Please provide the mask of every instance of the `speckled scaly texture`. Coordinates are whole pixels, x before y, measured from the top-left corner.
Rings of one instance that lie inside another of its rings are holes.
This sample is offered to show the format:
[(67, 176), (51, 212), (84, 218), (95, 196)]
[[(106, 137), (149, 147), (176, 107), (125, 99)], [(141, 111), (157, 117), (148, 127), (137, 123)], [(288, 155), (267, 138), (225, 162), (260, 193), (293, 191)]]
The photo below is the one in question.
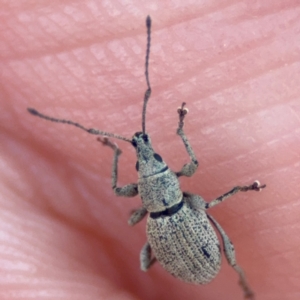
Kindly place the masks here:
[(189, 206), (184, 197), (184, 205), (178, 212), (171, 216), (167, 216), (154, 219), (149, 216), (147, 223), (147, 234), (149, 243), (156, 258), (165, 269), (174, 276), (184, 281), (197, 284), (204, 284), (210, 282), (219, 272), (221, 261), (220, 245), (216, 234), (208, 219), (204, 210), (197, 210)]

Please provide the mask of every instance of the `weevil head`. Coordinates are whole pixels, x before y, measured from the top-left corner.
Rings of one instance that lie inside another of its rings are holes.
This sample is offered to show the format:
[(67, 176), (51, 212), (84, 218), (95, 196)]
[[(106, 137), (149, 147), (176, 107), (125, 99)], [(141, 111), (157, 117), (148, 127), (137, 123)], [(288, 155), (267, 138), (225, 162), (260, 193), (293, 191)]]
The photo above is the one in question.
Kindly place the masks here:
[(146, 177), (157, 174), (168, 168), (165, 162), (164, 162), (159, 154), (155, 153), (152, 147), (151, 140), (148, 134), (140, 132), (136, 132), (132, 138), (131, 142), (134, 147), (136, 151), (137, 157), (136, 170), (138, 171), (139, 177)]

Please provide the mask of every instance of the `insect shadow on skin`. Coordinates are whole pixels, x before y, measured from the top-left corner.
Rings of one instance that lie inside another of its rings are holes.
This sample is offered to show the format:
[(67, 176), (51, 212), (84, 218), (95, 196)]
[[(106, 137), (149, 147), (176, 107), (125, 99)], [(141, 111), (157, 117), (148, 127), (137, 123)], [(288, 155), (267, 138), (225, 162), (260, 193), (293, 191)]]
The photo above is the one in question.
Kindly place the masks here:
[[(189, 163), (185, 164), (179, 172), (172, 172), (160, 155), (153, 150), (150, 137), (146, 132), (146, 112), (147, 104), (151, 94), (151, 89), (148, 71), (151, 35), (151, 20), (149, 15), (146, 20), (147, 34), (147, 44), (145, 64), (145, 73), (147, 88), (144, 97), (142, 115), (142, 131), (135, 133), (131, 139), (115, 134), (92, 128), (87, 128), (78, 123), (68, 120), (53, 118), (40, 113), (32, 108), (28, 108), (29, 113), (49, 121), (73, 125), (91, 134), (105, 136), (105, 138), (96, 139), (114, 150), (112, 173), (112, 188), (117, 196), (132, 197), (139, 195), (142, 201), (142, 206), (133, 211), (128, 221), (129, 225), (134, 225), (139, 222), (148, 214), (147, 223), (147, 241), (140, 253), (140, 263), (142, 271), (146, 271), (157, 261), (172, 275), (186, 282), (197, 284), (207, 284), (218, 274), (221, 264), (221, 247), (215, 230), (220, 234), (226, 259), (239, 276), (239, 282), (243, 290), (245, 298), (254, 300), (254, 294), (246, 280), (243, 270), (236, 262), (234, 247), (226, 233), (214, 218), (208, 214), (206, 210), (222, 202), (238, 192), (259, 191), (267, 186), (256, 181), (248, 186), (237, 186), (228, 192), (208, 203), (202, 197), (181, 190), (178, 178), (182, 176), (191, 177), (199, 166), (193, 150), (183, 130), (185, 117), (188, 111), (184, 102), (178, 109), (179, 121), (177, 131), (191, 160)], [(108, 137), (119, 139), (131, 143), (135, 149), (137, 157), (136, 168), (138, 175), (138, 182), (129, 184), (122, 187), (117, 186), (118, 170), (118, 159), (122, 152), (115, 143), (111, 142)]]

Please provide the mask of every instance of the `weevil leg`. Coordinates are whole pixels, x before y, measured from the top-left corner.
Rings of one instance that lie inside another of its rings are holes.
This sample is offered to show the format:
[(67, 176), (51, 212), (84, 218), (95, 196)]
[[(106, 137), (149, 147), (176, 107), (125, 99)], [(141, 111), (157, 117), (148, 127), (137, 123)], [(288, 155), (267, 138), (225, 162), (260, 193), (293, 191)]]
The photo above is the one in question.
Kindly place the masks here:
[(241, 192), (252, 191), (261, 191), (264, 187), (265, 189), (266, 185), (260, 185), (260, 183), (259, 181), (255, 181), (254, 183), (248, 186), (237, 186), (228, 192), (217, 198), (208, 203), (206, 207), (207, 209), (212, 207), (222, 202), (226, 199), (241, 191)]
[(177, 177), (184, 176), (185, 176), (189, 177), (193, 175), (198, 167), (198, 162), (193, 150), (183, 130), (184, 123), (183, 121), (188, 111), (185, 107), (184, 109), (185, 104), (184, 102), (180, 108), (178, 108), (179, 119), (179, 123), (178, 126), (177, 133), (181, 138), (191, 160), (191, 162), (187, 164), (185, 164), (179, 172), (176, 172)]
[(151, 247), (149, 243), (147, 242), (143, 247), (141, 250), (140, 255), (140, 266), (141, 270), (146, 272), (156, 261), (156, 259), (155, 257), (151, 258)]
[(136, 224), (142, 220), (146, 215), (148, 211), (147, 210), (146, 208), (142, 207), (141, 207), (137, 209), (133, 211), (132, 211), (131, 215), (128, 221), (128, 223), (131, 227), (132, 226)]
[(213, 224), (221, 236), (223, 243), (223, 247), (225, 254), (227, 260), (230, 266), (232, 266), (239, 276), (239, 283), (242, 288), (244, 292), (244, 298), (254, 300), (254, 294), (249, 285), (247, 282), (245, 275), (242, 269), (236, 262), (235, 250), (233, 245), (229, 238), (225, 232), (215, 219), (211, 216), (207, 214), (207, 215), (209, 219)]
[(129, 184), (122, 187), (117, 187), (118, 167), (118, 159), (122, 152), (121, 151), (116, 144), (111, 142), (108, 138), (98, 138), (97, 140), (102, 143), (102, 144), (111, 148), (114, 150), (113, 164), (112, 169), (112, 188), (117, 196), (129, 197), (133, 197), (137, 195), (138, 193), (138, 185), (135, 183)]

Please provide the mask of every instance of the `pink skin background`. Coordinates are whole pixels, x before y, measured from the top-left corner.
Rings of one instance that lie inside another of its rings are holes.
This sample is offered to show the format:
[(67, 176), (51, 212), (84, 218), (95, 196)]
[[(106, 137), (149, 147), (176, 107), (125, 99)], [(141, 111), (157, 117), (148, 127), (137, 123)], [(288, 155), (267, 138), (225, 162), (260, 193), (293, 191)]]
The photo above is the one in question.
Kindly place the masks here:
[[(176, 109), (184, 101), (189, 109), (184, 128), (199, 161), (199, 168), (193, 178), (181, 178), (182, 189), (202, 195), (208, 202), (237, 185), (251, 184), (257, 178), (268, 187), (261, 192), (240, 193), (209, 211), (228, 233), (236, 248), (237, 260), (244, 270), (258, 300), (300, 300), (300, 197), (300, 6), (297, 0), (237, 1), (206, 0), (202, 1), (84, 1), (39, 1), (1, 0), (0, 45), (1, 64), (0, 111), (1, 136), (0, 263), (0, 296), (2, 300), (19, 299), (108, 299), (176, 300), (183, 299), (243, 299), (237, 275), (223, 258), (221, 273), (209, 285), (193, 286), (172, 277), (157, 264), (144, 274), (139, 267), (139, 251), (146, 241), (144, 221), (132, 228), (126, 224), (130, 211), (142, 204), (139, 197), (129, 199), (116, 197), (111, 188), (112, 151), (98, 143), (95, 137), (71, 126), (51, 123), (34, 117), (26, 112), (27, 107), (33, 107), (48, 115), (75, 120), (85, 125), (130, 137), (141, 128), (142, 101), (146, 87), (144, 73), (146, 38), (145, 18), (149, 14), (153, 21), (150, 66), (150, 77), (153, 90), (147, 113), (147, 128), (155, 149), (175, 171), (190, 160), (180, 139), (176, 134), (178, 119)], [(123, 152), (119, 167), (119, 185), (137, 181), (134, 150), (128, 142), (116, 141)]]

